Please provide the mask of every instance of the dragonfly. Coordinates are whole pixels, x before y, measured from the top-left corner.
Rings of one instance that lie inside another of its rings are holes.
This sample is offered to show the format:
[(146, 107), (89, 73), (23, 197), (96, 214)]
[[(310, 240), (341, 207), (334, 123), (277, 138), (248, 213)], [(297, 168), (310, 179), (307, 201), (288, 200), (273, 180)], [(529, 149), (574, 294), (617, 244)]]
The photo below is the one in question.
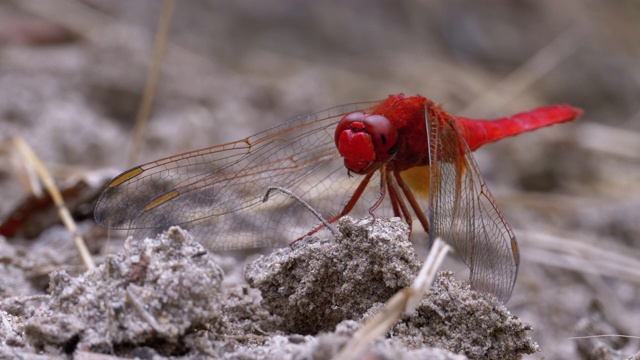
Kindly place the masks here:
[[(438, 236), (452, 246), (470, 269), (470, 283), (478, 292), (495, 295), (503, 303), (509, 299), (517, 276), (520, 258), (516, 237), (482, 178), (472, 152), (485, 144), (553, 124), (575, 120), (582, 114), (582, 110), (566, 105), (545, 107), (489, 121), (450, 115), (427, 97), (396, 94), (384, 100), (343, 105), (293, 119), (280, 125), (240, 140), (166, 157), (126, 170), (109, 182), (97, 201), (94, 214), (99, 226), (128, 230), (132, 236), (154, 236), (174, 225), (187, 229), (211, 251), (253, 248), (288, 244), (327, 228), (302, 203), (315, 209), (331, 224), (345, 216), (394, 216), (402, 218), (412, 230), (414, 222), (419, 223), (432, 243)], [(277, 196), (263, 202), (265, 193), (272, 185), (284, 188), (297, 197)]]

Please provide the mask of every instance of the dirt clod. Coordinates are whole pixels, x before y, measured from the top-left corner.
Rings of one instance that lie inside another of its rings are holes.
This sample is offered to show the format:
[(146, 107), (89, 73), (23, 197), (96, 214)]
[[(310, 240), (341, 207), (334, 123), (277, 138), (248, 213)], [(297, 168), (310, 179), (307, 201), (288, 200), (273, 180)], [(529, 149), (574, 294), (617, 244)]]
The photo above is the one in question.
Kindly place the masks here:
[(484, 297), (475, 291), (471, 290), (468, 284), (455, 280), (453, 272), (440, 272), (427, 296), (413, 314), (405, 316), (390, 332), (392, 339), (410, 348), (421, 348), (425, 346), (441, 348), (465, 355), (470, 359), (519, 359), (525, 354), (532, 354), (539, 351), (538, 346), (530, 337), (531, 327), (509, 312), (506, 307), (493, 297)]
[(56, 345), (72, 351), (76, 348), (107, 353), (117, 344), (127, 344), (135, 348), (147, 344), (165, 344), (161, 351), (171, 353), (180, 350), (180, 339), (189, 331), (206, 325), (220, 316), (221, 308), (219, 289), (223, 274), (219, 267), (207, 256), (192, 256), (205, 250), (181, 229), (173, 228), (156, 239), (134, 240), (130, 239), (126, 242), (124, 251), (108, 258), (105, 264), (76, 278), (72, 278), (64, 271), (56, 271), (51, 275), (50, 298), (45, 307), (35, 313), (25, 324), (25, 337), (36, 348), (43, 348), (49, 345)]
[(262, 256), (248, 265), (245, 275), (249, 284), (262, 292), (263, 304), (268, 310), (284, 319), (284, 328), (289, 332), (307, 334), (333, 330), (336, 325), (343, 320), (360, 318), (373, 304), (386, 301), (396, 292), (410, 285), (421, 264), (408, 240), (408, 227), (397, 218), (388, 222), (377, 221), (370, 227), (364, 226), (370, 219), (357, 223), (349, 218), (343, 218), (338, 225), (342, 235), (333, 242), (313, 238), (291, 248), (280, 249), (267, 256)]

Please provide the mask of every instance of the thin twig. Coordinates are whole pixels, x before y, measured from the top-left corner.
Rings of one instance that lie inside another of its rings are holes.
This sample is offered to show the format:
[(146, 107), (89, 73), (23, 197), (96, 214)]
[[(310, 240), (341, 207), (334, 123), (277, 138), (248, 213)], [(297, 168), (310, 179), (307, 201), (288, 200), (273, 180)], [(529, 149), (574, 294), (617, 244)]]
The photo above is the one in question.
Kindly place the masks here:
[(359, 354), (366, 349), (368, 345), (376, 339), (389, 331), (396, 323), (403, 313), (407, 313), (412, 311), (418, 306), (429, 289), (441, 264), (449, 250), (451, 248), (438, 237), (434, 243), (425, 262), (418, 275), (411, 286), (396, 293), (392, 298), (387, 301), (383, 310), (372, 317), (353, 335), (353, 337), (337, 355), (334, 360), (345, 360), (354, 358), (358, 358)]
[(53, 179), (37, 156), (26, 142), (20, 136), (12, 139), (13, 144), (27, 162), (34, 168), (41, 180), (54, 202), (58, 210), (59, 215), (63, 223), (74, 239), (74, 243), (79, 254), (87, 269), (91, 269), (95, 268), (95, 264), (91, 256), (81, 235), (78, 234), (77, 227), (67, 207), (65, 206), (63, 198)]
[(503, 106), (512, 99), (519, 96), (522, 92), (553, 69), (570, 56), (578, 49), (582, 42), (578, 39), (579, 31), (579, 25), (574, 25), (567, 30), (533, 56), (496, 85), (492, 90), (487, 91), (460, 112), (462, 114), (474, 114), (474, 117), (487, 116)]
[(273, 190), (277, 190), (288, 195), (302, 205), (308, 210), (317, 218), (322, 222), (324, 226), (330, 230), (335, 237), (339, 237), (339, 233), (335, 227), (327, 221), (324, 218), (321, 214), (310, 205), (298, 196), (289, 190), (278, 186), (269, 186), (263, 198), (263, 202), (268, 201), (269, 195)]
[[(108, 27), (116, 27), (124, 31), (139, 34), (147, 31), (140, 26), (117, 19), (77, 0), (18, 0), (11, 4), (31, 13), (72, 30), (80, 36), (91, 40), (91, 34)], [(169, 42), (167, 48), (166, 57), (170, 63), (179, 63), (189, 67), (203, 68), (204, 72), (212, 72), (215, 67), (210, 59), (183, 47)], [(142, 50), (136, 48), (136, 53), (132, 55), (137, 58), (147, 57), (147, 54), (142, 54)], [(164, 70), (175, 76), (182, 70), (173, 70), (169, 68)]]
[(132, 292), (130, 287), (127, 287), (126, 292), (126, 298), (127, 298), (144, 321), (145, 321), (159, 334), (163, 334), (166, 332), (163, 328), (150, 313), (145, 310), (145, 306), (139, 298)]
[(159, 74), (167, 43), (167, 37), (173, 12), (175, 5), (175, 0), (165, 0), (163, 7), (161, 19), (155, 41), (153, 60), (149, 69), (141, 103), (137, 116), (131, 151), (129, 155), (129, 166), (135, 165), (144, 133), (145, 132), (154, 98)]
[(536, 262), (580, 272), (601, 275), (620, 279), (640, 285), (640, 252), (634, 249), (624, 249), (610, 250), (597, 245), (587, 243), (583, 240), (576, 240), (544, 233), (522, 232), (520, 238), (524, 240), (528, 248), (525, 258)]
[(617, 334), (604, 334), (600, 335), (590, 335), (586, 336), (570, 337), (566, 339), (571, 340), (575, 340), (586, 339), (599, 338), (616, 337), (623, 338), (636, 339), (640, 339), (640, 336), (625, 335)]
[(4, 332), (7, 333), (9, 333), (10, 329), (12, 329), (11, 323), (9, 322), (5, 316), (5, 312), (3, 311), (4, 312), (0, 312), (0, 316), (3, 324), (6, 329)]
[(618, 128), (606, 125), (594, 123), (583, 123), (575, 129), (574, 136), (575, 142), (580, 146), (589, 150), (636, 160), (640, 158), (640, 133), (627, 129)]

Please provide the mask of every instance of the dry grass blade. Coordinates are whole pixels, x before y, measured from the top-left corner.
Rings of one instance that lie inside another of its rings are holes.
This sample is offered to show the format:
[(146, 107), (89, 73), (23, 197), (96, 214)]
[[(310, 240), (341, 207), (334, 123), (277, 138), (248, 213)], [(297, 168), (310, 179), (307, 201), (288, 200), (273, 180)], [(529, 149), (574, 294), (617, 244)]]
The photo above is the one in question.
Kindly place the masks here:
[(535, 262), (572, 270), (583, 273), (589, 273), (621, 279), (636, 284), (640, 284), (640, 253), (633, 249), (626, 249), (610, 250), (580, 241), (543, 233), (530, 233), (519, 232), (523, 235), (519, 238), (525, 239), (527, 249), (526, 258)]
[(442, 262), (451, 248), (439, 238), (436, 238), (427, 258), (418, 275), (410, 288), (415, 292), (414, 296), (409, 298), (404, 312), (411, 312), (417, 307), (422, 299), (429, 289)]
[(602, 152), (608, 154), (634, 159), (640, 159), (640, 133), (621, 129), (605, 125), (593, 123), (585, 123), (580, 125), (575, 133), (575, 141), (582, 147), (589, 150)]
[(602, 334), (600, 335), (592, 335), (586, 336), (570, 337), (566, 339), (571, 340), (590, 339), (599, 338), (621, 338), (636, 339), (640, 339), (640, 337), (638, 336), (627, 335), (617, 334)]
[(394, 295), (391, 299), (387, 301), (383, 310), (371, 318), (355, 333), (353, 337), (337, 355), (334, 360), (345, 360), (355, 358), (373, 341), (377, 338), (383, 335), (393, 327), (403, 313), (413, 311), (419, 304), (430, 287), (441, 264), (449, 250), (451, 248), (441, 240), (437, 238), (432, 247), (426, 260), (411, 287), (402, 290)]
[(123, 357), (93, 352), (81, 350), (76, 350), (73, 355), (76, 360), (119, 360), (130, 359), (127, 357)]
[(11, 163), (12, 168), (22, 170), (15, 173), (19, 180), (23, 188), (24, 189), (29, 192), (36, 197), (41, 197), (44, 192), (42, 185), (38, 179), (38, 176), (33, 166), (23, 166), (22, 158), (19, 156), (9, 156)]
[[(82, 37), (89, 38), (91, 33), (109, 26), (116, 26), (123, 30), (135, 32), (142, 31), (140, 26), (138, 26), (123, 22), (79, 1), (71, 0), (50, 0), (46, 1), (34, 0), (21, 0), (19, 1), (12, 1), (14, 5), (23, 9), (40, 17), (62, 25), (72, 30)], [(202, 68), (205, 73), (213, 71), (213, 65), (211, 60), (207, 57), (202, 56), (189, 50), (174, 44), (168, 43), (166, 55), (170, 63), (180, 63), (187, 67), (195, 67)], [(165, 70), (175, 76), (179, 76), (182, 69), (181, 67), (174, 71), (170, 68)], [(142, 50), (134, 54), (136, 59), (142, 57), (146, 58), (148, 54), (142, 54)]]
[(525, 63), (519, 67), (503, 80), (496, 85), (493, 90), (487, 91), (484, 95), (479, 97), (461, 112), (463, 114), (471, 114), (476, 117), (488, 116), (498, 109), (502, 108), (508, 102), (512, 99), (519, 96), (526, 89), (549, 72), (574, 53), (579, 47), (581, 42), (579, 39), (579, 27), (575, 25), (567, 30), (533, 56)]
[(137, 157), (149, 117), (154, 97), (161, 66), (164, 56), (167, 44), (167, 38), (171, 20), (175, 6), (175, 0), (165, 0), (163, 6), (162, 14), (157, 34), (156, 35), (153, 60), (149, 69), (141, 103), (136, 120), (136, 125), (132, 142), (132, 147), (129, 156), (129, 166), (135, 165)]
[(76, 225), (68, 209), (65, 205), (62, 196), (53, 179), (37, 156), (26, 142), (20, 136), (12, 139), (13, 145), (25, 160), (36, 172), (55, 203), (62, 221), (67, 229), (73, 237), (75, 245), (85, 266), (89, 269), (95, 268), (95, 264), (91, 256), (81, 235), (78, 234)]
[(41, 17), (55, 22), (61, 24), (82, 36), (86, 36), (92, 31), (97, 28), (105, 26), (108, 22), (113, 21), (109, 17), (98, 12), (89, 6), (77, 1), (65, 0), (52, 0), (48, 1), (30, 0), (21, 0), (19, 1), (14, 1), (13, 4)]

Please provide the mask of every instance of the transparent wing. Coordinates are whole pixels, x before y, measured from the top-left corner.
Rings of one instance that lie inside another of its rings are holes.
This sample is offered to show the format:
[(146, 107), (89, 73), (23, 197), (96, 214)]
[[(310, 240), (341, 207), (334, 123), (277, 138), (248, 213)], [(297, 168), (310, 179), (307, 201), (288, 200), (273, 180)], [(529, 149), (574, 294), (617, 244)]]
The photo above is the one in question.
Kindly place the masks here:
[(509, 299), (517, 277), (519, 262), (519, 253), (517, 241), (513, 232), (497, 205), (495, 200), (483, 180), (469, 148), (456, 127), (455, 120), (449, 117), (444, 118), (441, 112), (432, 111), (428, 106), (427, 111), (431, 171), (430, 176), (430, 196), (429, 200), (430, 240), (439, 237), (454, 247), (470, 270), (470, 281), (473, 288), (481, 292), (494, 294), (500, 301), (505, 302)]
[[(319, 224), (319, 220), (297, 202), (285, 195), (272, 195), (265, 204), (262, 200), (269, 186), (285, 187), (328, 218), (338, 214), (360, 181), (360, 177), (349, 177), (334, 143), (334, 133), (338, 120), (348, 112), (367, 110), (379, 102), (369, 102), (342, 106), (298, 118), (245, 139), (172, 156), (135, 167), (114, 178), (101, 195), (95, 209), (95, 220), (102, 226), (129, 230), (133, 235), (146, 236), (154, 235), (173, 225), (178, 225), (191, 231), (211, 250), (248, 248), (286, 244), (304, 235)], [(367, 197), (375, 196), (379, 183), (373, 179), (359, 204), (366, 209)], [(364, 213), (360, 208), (354, 213)]]

